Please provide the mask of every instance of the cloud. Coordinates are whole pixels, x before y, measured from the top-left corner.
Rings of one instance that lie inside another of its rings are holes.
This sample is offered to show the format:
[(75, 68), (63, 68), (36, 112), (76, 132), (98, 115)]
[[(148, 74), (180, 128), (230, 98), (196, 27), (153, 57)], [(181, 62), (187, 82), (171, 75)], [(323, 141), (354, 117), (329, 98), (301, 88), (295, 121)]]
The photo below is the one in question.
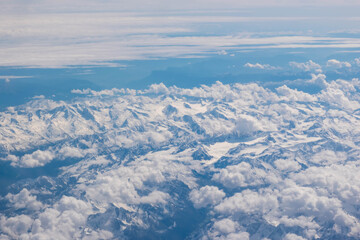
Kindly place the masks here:
[(359, 66), (360, 66), (360, 58), (356, 58), (355, 61), (356, 65)]
[(289, 159), (279, 159), (274, 162), (274, 163), (277, 169), (281, 170), (282, 171), (296, 171), (302, 168), (301, 167), (296, 161)]
[(28, 231), (33, 223), (32, 219), (28, 216), (24, 215), (18, 215), (18, 216), (7, 218), (3, 216), (0, 216), (0, 225), (2, 232), (6, 234), (11, 238), (17, 238), (17, 236), (25, 235)]
[(218, 231), (222, 233), (223, 233), (227, 234), (235, 232), (237, 227), (237, 223), (227, 218), (223, 219), (214, 223), (213, 228)]
[(335, 59), (330, 59), (329, 61), (328, 59), (326, 66), (329, 68), (339, 69), (340, 68), (351, 68), (352, 65), (348, 62), (342, 62)]
[(214, 205), (218, 203), (225, 197), (225, 193), (221, 190), (214, 186), (207, 186), (203, 187), (198, 190), (192, 190), (189, 195), (190, 199), (193, 203), (196, 209), (197, 208), (201, 208), (206, 207), (209, 205)]
[(299, 91), (295, 89), (291, 89), (285, 85), (277, 88), (276, 87), (276, 91), (277, 91), (279, 95), (283, 96), (282, 100), (283, 99), (287, 101), (295, 101), (312, 102), (317, 100), (318, 99), (314, 96), (310, 94), (300, 91)]
[[(88, 89), (73, 91), (83, 95), (69, 101), (55, 101), (47, 99), (37, 99), (0, 113), (0, 147), (2, 151), (1, 159), (8, 161), (16, 171), (27, 171), (15, 168), (45, 166), (53, 161), (77, 158), (60, 168), (58, 176), (29, 179), (11, 186), (13, 191), (4, 197), (4, 210), (0, 215), (1, 238), (44, 238), (70, 239), (77, 238), (125, 238), (137, 231), (167, 233), (171, 231), (177, 231), (175, 221), (182, 213), (195, 207), (204, 218), (200, 227), (190, 234), (210, 239), (225, 239), (270, 238), (276, 233), (279, 239), (299, 236), (304, 239), (340, 237), (357, 237), (360, 231), (360, 224), (358, 211), (360, 188), (358, 179), (359, 167), (358, 137), (360, 133), (360, 122), (358, 116), (360, 83), (358, 79), (326, 81), (326, 75), (313, 73), (311, 82), (324, 85), (320, 93), (306, 93), (284, 85), (272, 91), (258, 84), (224, 84), (220, 82), (189, 89), (156, 84), (145, 90), (113, 89), (98, 91)], [(194, 152), (200, 150), (208, 154), (207, 158), (194, 159)], [(255, 223), (261, 229), (254, 234), (253, 227)]]
[(358, 182), (354, 182), (359, 167), (352, 164), (348, 164), (342, 165), (333, 164), (333, 165), (321, 167), (311, 167), (304, 171), (296, 174), (292, 175), (292, 177), (297, 183), (302, 184), (306, 186), (315, 186), (325, 190), (327, 193), (327, 195), (331, 195), (335, 196), (345, 202), (350, 205), (356, 205), (360, 204), (360, 200), (356, 197), (360, 192), (360, 185)]
[(34, 98), (32, 99), (43, 99), (46, 97), (43, 95), (37, 95), (32, 97)]
[(331, 86), (324, 90), (319, 94), (319, 98), (320, 100), (339, 107), (343, 109), (347, 109), (354, 110), (359, 108), (360, 107), (360, 103), (358, 101), (354, 101), (349, 99), (346, 93), (338, 88), (334, 87)]
[[(40, 45), (36, 45), (36, 51), (34, 51), (34, 44), (30, 43), (36, 41), (41, 41), (41, 39), (25, 37), (24, 44), (20, 45), (15, 48), (8, 44), (1, 47), (2, 54), (4, 56), (0, 62), (0, 66), (16, 66), (53, 68), (66, 67), (77, 65), (94, 66), (104, 66), (113, 67), (113, 62), (117, 61), (138, 60), (160, 58), (183, 58), (197, 56), (209, 56), (224, 48), (251, 49), (264, 48), (265, 43), (267, 48), (313, 48), (317, 47), (336, 48), (355, 48), (360, 46), (359, 40), (350, 40), (344, 43), (340, 39), (332, 38), (325, 38), (301, 36), (261, 37), (263, 38), (237, 36), (235, 35), (213, 36), (194, 36), (190, 37), (176, 36), (165, 36), (161, 34), (131, 34), (125, 33), (122, 37), (127, 40), (119, 40), (118, 35), (115, 35), (116, 31), (112, 29), (108, 34), (111, 41), (107, 40), (101, 40), (101, 36), (96, 37), (86, 36), (87, 31), (78, 37), (78, 33), (72, 33), (64, 34), (62, 39), (57, 37), (52, 38), (45, 36), (43, 41), (48, 41), (47, 44)], [(104, 28), (95, 23), (88, 32), (100, 32)], [(100, 41), (84, 41), (90, 37), (92, 39), (100, 38)], [(49, 26), (49, 28), (54, 29), (58, 28), (54, 22), (55, 26)], [(21, 52), (23, 57), (19, 58), (19, 52)], [(142, 22), (147, 20), (140, 20), (135, 22)], [(84, 22), (88, 27), (89, 23)], [(42, 30), (42, 25), (38, 27)], [(77, 41), (73, 42), (75, 38)]]
[(17, 194), (10, 194), (12, 193), (7, 194), (5, 198), (13, 205), (15, 209), (20, 209), (24, 208), (35, 211), (39, 210), (43, 207), (42, 203), (36, 200), (36, 197), (31, 195), (29, 191), (25, 188), (24, 188)]
[[(215, 221), (212, 227), (207, 233), (207, 238), (206, 239), (230, 239), (228, 240), (242, 239), (246, 240), (250, 238), (250, 234), (244, 231), (241, 231), (241, 228), (237, 222), (232, 220), (228, 218), (224, 218), (219, 220)], [(204, 238), (205, 239), (205, 235)]]
[[(214, 54), (242, 50), (269, 48), (356, 48), (360, 46), (359, 40), (355, 38), (340, 38), (307, 36), (300, 33), (296, 35), (284, 36), (269, 37), (267, 33), (240, 33), (236, 32), (203, 35), (198, 29), (204, 24), (249, 23), (272, 23), (289, 21), (296, 22), (318, 20), (319, 16), (311, 17), (286, 17), (271, 16), (267, 17), (247, 16), (229, 16), (226, 11), (219, 14), (212, 11), (204, 11), (204, 14), (197, 14), (193, 12), (183, 12), (179, 14), (160, 14), (157, 7), (155, 12), (144, 12), (137, 9), (127, 12), (124, 7), (132, 4), (121, 4), (111, 1), (106, 3), (93, 2), (79, 5), (67, 2), (50, 4), (32, 1), (21, 4), (3, 3), (1, 9), (9, 9), (1, 15), (0, 28), (0, 36), (6, 36), (0, 48), (1, 53), (0, 66), (57, 68), (75, 66), (91, 66), (124, 67), (118, 61), (166, 58), (184, 58), (213, 56)], [(267, 64), (249, 63), (248, 67), (273, 70), (278, 68)], [(167, 2), (160, 6), (170, 6)], [(101, 11), (106, 6), (111, 9)], [(204, 3), (208, 10), (209, 3)], [(144, 3), (136, 6), (149, 5)], [(66, 9), (61, 11), (62, 6)]]
[(23, 167), (34, 167), (43, 166), (54, 159), (55, 155), (52, 152), (48, 151), (46, 151), (38, 150), (30, 154), (26, 154), (20, 158), (16, 162), (12, 162), (15, 163), (12, 165)]
[(268, 64), (263, 64), (257, 63), (255, 64), (247, 63), (243, 66), (245, 67), (257, 69), (270, 70), (275, 70), (280, 68), (278, 67), (272, 66)]
[(169, 93), (169, 89), (162, 83), (158, 84), (154, 84), (150, 85), (149, 89), (145, 92), (149, 93), (160, 94), (165, 94)]
[[(193, 24), (262, 21), (288, 21), (293, 18), (267, 18), (245, 17), (202, 15), (193, 16), (186, 14), (174, 16), (165, 16), (157, 14), (131, 13), (124, 13), (124, 6), (121, 6), (121, 13), (114, 13), (114, 7), (109, 11), (101, 12), (100, 9), (107, 4), (94, 3), (96, 11), (92, 10), (83, 12), (83, 5), (80, 13), (73, 10), (63, 14), (57, 7), (57, 13), (47, 13), (37, 14), (27, 12), (23, 18), (21, 14), (10, 15), (4, 14), (0, 23), (6, 22), (1, 28), (0, 34), (8, 36), (5, 44), (1, 48), (2, 56), (0, 66), (44, 67), (53, 68), (77, 65), (119, 67), (115, 61), (160, 58), (202, 56), (213, 54), (226, 50), (237, 45), (263, 44), (264, 43), (273, 44), (283, 40), (293, 42), (290, 38), (279, 39), (275, 38), (267, 41), (263, 38), (252, 39), (239, 36), (226, 35), (220, 36), (168, 36), (174, 33), (186, 35), (195, 31)], [(35, 9), (41, 9), (43, 4), (35, 3)], [(19, 52), (24, 57), (18, 58)], [(86, 2), (87, 7), (92, 5)], [(71, 7), (76, 7), (72, 2)], [(51, 8), (59, 4), (53, 4)], [(76, 21), (76, 26), (72, 23)]]
[(322, 0), (306, 1), (294, 0), (290, 2), (285, 2), (281, 0), (270, 0), (266, 1), (262, 0), (253, 1), (245, 0), (240, 0), (236, 1), (232, 0), (224, 0), (226, 1), (214, 0), (209, 1), (201, 0), (190, 1), (188, 0), (184, 1), (182, 5), (168, 3), (163, 0), (157, 0), (152, 2), (151, 4), (143, 0), (138, 0), (131, 2), (122, 0), (120, 1), (111, 0), (104, 3), (94, 0), (86, 1), (82, 0), (76, 3), (66, 0), (60, 2), (52, 0), (45, 1), (45, 3), (39, 0), (34, 0), (30, 2), (24, 1), (18, 1), (14, 2), (9, 0), (3, 1), (4, 9), (4, 13), (9, 12), (33, 12), (38, 13), (64, 11), (75, 11), (79, 12), (95, 10), (104, 11), (134, 11), (160, 11), (198, 10), (229, 10), (249, 8), (260, 7), (292, 7), (297, 8), (313, 6), (319, 7), (340, 6), (356, 7), (360, 4), (354, 0), (339, 1), (341, 0)]
[(289, 63), (289, 65), (295, 68), (297, 68), (307, 72), (311, 72), (320, 73), (322, 72), (322, 69), (320, 65), (316, 63), (311, 60), (308, 61), (304, 63), (292, 62)]
[(10, 83), (12, 79), (19, 79), (28, 78), (32, 78), (32, 76), (0, 76), (0, 79), (3, 79), (6, 83)]
[(60, 155), (64, 158), (81, 158), (85, 156), (84, 151), (78, 148), (69, 146), (65, 146), (59, 150), (58, 154)]
[(27, 228), (33, 238), (55, 238), (59, 239), (72, 238), (79, 231), (79, 227), (85, 224), (88, 214), (91, 213), (91, 209), (88, 203), (68, 196), (64, 196), (52, 207), (50, 207), (44, 210), (37, 218), (32, 220), (32, 225)]
[(324, 150), (322, 151), (317, 153), (310, 159), (308, 160), (310, 161), (317, 164), (331, 165), (331, 164), (343, 162), (347, 159), (347, 156), (345, 152), (336, 152), (329, 150)]
[(315, 84), (323, 88), (325, 88), (329, 85), (328, 84), (326, 80), (326, 75), (321, 73), (317, 74), (313, 74), (312, 72), (311, 77), (311, 78), (312, 79), (308, 80), (308, 84), (309, 83)]
[(306, 239), (302, 237), (292, 233), (288, 233), (288, 235), (287, 233), (283, 239), (284, 240), (304, 240)]
[(277, 197), (272, 192), (268, 190), (264, 190), (258, 193), (254, 191), (248, 190), (244, 190), (243, 192), (237, 193), (233, 196), (225, 199), (218, 205), (215, 208), (216, 211), (222, 214), (228, 215), (232, 215), (238, 213), (254, 213), (265, 214), (273, 209), (277, 208), (278, 204)]
[[(81, 231), (79, 228), (85, 224), (87, 217), (92, 211), (89, 204), (69, 196), (64, 196), (51, 207), (46, 208), (43, 212), (40, 213), (34, 218), (24, 215), (18, 215), (14, 217), (7, 218), (2, 215), (0, 219), (0, 227), (2, 231), (12, 238), (19, 238), (49, 239), (53, 238), (60, 239), (69, 239), (81, 235)], [(101, 236), (105, 239), (109, 239), (113, 236), (110, 232), (102, 230), (94, 231), (89, 237)]]
[(240, 232), (236, 233), (231, 233), (226, 236), (226, 239), (233, 240), (239, 239), (248, 240), (250, 239), (250, 234), (246, 232)]
[(53, 208), (47, 208), (34, 219), (25, 215), (16, 215), (18, 216), (7, 218), (1, 215), (0, 226), (3, 232), (14, 238), (20, 237), (23, 238), (27, 237), (38, 238), (54, 238), (60, 239), (71, 238), (78, 229), (77, 228), (83, 224), (86, 219), (86, 217), (89, 212), (88, 205), (81, 201), (71, 197), (63, 196), (59, 202), (55, 204)]
[[(173, 160), (179, 158), (170, 154), (169, 151), (156, 152), (145, 154), (134, 161), (126, 168), (116, 168), (97, 175), (90, 184), (85, 182), (78, 185), (77, 190), (85, 193), (85, 197), (90, 201), (95, 203), (100, 207), (105, 208), (112, 204), (129, 206), (142, 204), (159, 205), (167, 204), (171, 198), (169, 193), (160, 191), (157, 186), (160, 186), (166, 182), (170, 182), (175, 180), (182, 181), (190, 186), (194, 185), (191, 175), (191, 170), (187, 167)], [(149, 194), (143, 194), (148, 190)]]
[(270, 174), (263, 170), (258, 168), (252, 168), (250, 164), (245, 162), (239, 163), (241, 164), (226, 167), (225, 169), (221, 169), (218, 173), (214, 174), (213, 180), (217, 181), (221, 183), (225, 186), (229, 188), (235, 188), (252, 186), (261, 185), (269, 182), (276, 181), (276, 176), (270, 173)]
[(220, 50), (222, 51), (218, 51), (218, 55), (226, 55), (229, 53), (224, 50)]
[(261, 123), (255, 118), (251, 116), (247, 115), (241, 115), (243, 116), (239, 116), (236, 122), (236, 127), (235, 129), (236, 133), (240, 135), (241, 136), (245, 136), (253, 134), (255, 132), (260, 131), (263, 129), (264, 129)]
[(141, 203), (154, 205), (159, 204), (166, 204), (168, 199), (170, 198), (170, 195), (166, 193), (158, 191), (153, 191), (155, 192), (151, 192), (148, 196), (143, 196), (140, 201)]

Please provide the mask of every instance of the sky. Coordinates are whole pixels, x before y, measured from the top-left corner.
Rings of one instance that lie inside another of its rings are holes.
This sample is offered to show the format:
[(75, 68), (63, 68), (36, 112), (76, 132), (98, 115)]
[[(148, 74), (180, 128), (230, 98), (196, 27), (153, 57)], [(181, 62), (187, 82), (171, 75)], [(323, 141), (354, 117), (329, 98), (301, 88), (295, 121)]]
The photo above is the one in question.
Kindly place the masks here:
[(360, 5), (358, 1), (354, 0), (301, 0), (293, 0), (289, 1), (283, 0), (258, 0), (254, 1), (242, 0), (226, 0), (222, 1), (218, 0), (195, 0), (193, 1), (187, 0), (179, 2), (175, 1), (156, 0), (152, 1), (136, 0), (131, 2), (122, 0), (120, 1), (110, 0), (106, 1), (94, 0), (86, 1), (82, 0), (74, 2), (67, 0), (60, 1), (50, 0), (32, 0), (28, 1), (24, 0), (17, 1), (3, 0), (2, 4), (6, 7), (1, 9), (8, 11), (9, 9), (13, 12), (30, 11), (34, 12), (53, 11), (91, 11), (117, 10), (128, 11), (149, 10), (153, 11), (162, 10), (190, 10), (219, 9), (226, 10), (241, 9), (251, 7), (313, 7), (350, 6), (352, 7)]

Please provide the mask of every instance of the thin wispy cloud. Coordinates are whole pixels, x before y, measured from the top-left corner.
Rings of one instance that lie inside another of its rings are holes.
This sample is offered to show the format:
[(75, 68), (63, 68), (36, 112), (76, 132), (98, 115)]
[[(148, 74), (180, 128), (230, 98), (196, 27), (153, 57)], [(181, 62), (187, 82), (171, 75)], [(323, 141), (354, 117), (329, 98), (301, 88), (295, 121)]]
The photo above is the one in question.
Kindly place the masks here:
[(0, 76), (0, 80), (6, 80), (4, 81), (8, 83), (13, 79), (20, 79), (27, 78), (31, 78), (34, 76)]
[[(360, 39), (352, 38), (339, 38), (318, 36), (314, 34), (294, 31), (290, 32), (283, 30), (276, 32), (237, 30), (225, 31), (214, 34), (212, 30), (204, 30), (202, 26), (206, 24), (222, 24), (226, 25), (251, 24), (261, 25), (292, 22), (296, 25), (302, 22), (310, 23), (322, 21), (326, 18), (313, 15), (295, 16), (282, 15), (284, 16), (268, 15), (259, 16), (248, 14), (245, 10), (232, 13), (207, 11), (199, 8), (197, 13), (189, 11), (169, 12), (158, 13), (150, 10), (146, 12), (116, 9), (122, 4), (110, 1), (112, 5), (105, 3), (101, 7), (97, 1), (88, 2), (84, 9), (77, 11), (79, 2), (72, 6), (72, 12), (68, 8), (67, 1), (59, 3), (51, 1), (43, 3), (35, 0), (30, 2), (23, 3), (22, 7), (16, 8), (20, 3), (6, 2), (1, 4), (11, 9), (0, 16), (0, 35), (2, 42), (0, 49), (0, 66), (41, 67), (50, 68), (67, 67), (76, 65), (113, 66), (114, 61), (167, 58), (202, 57), (222, 51), (226, 51), (234, 49), (293, 48), (360, 48)], [(217, 6), (221, 2), (211, 1), (208, 6)], [(239, 4), (234, 1), (229, 1), (227, 7)], [(112, 6), (111, 12), (106, 10), (107, 6)], [(44, 11), (50, 7), (55, 11)], [(153, 2), (155, 6), (163, 1)], [(204, 2), (196, 1), (194, 6)], [(131, 4), (124, 4), (131, 9)], [(189, 6), (190, 11), (196, 9)]]
[[(325, 37), (297, 36), (263, 37), (245, 37), (241, 35), (205, 36), (172, 36), (157, 33), (149, 34), (141, 33), (142, 27), (136, 35), (133, 28), (130, 32), (111, 32), (109, 28), (108, 34), (104, 34), (104, 30), (97, 35), (97, 29), (102, 28), (102, 25), (92, 27), (90, 36), (87, 34), (80, 34), (74, 28), (66, 34), (61, 34), (61, 38), (56, 38), (56, 34), (47, 36), (40, 28), (42, 36), (27, 38), (24, 33), (23, 36), (9, 37), (8, 41), (0, 47), (0, 66), (48, 67), (60, 67), (76, 65), (113, 65), (112, 61), (147, 59), (162, 58), (185, 57), (189, 57), (213, 54), (225, 49), (236, 49), (291, 48), (360, 48), (360, 39), (349, 39)], [(160, 31), (167, 32), (168, 26), (166, 29), (156, 28)], [(26, 33), (31, 35), (35, 33), (35, 29), (32, 33)], [(56, 30), (56, 24), (52, 27)], [(10, 40), (14, 39), (15, 43)]]
[(275, 70), (280, 68), (278, 67), (277, 67), (267, 64), (254, 63), (256, 64), (248, 63), (246, 63), (244, 66), (244, 67), (257, 69), (268, 70)]
[(360, 4), (358, 0), (315, 0), (311, 1), (293, 0), (289, 1), (277, 0), (257, 0), (255, 1), (241, 0), (184, 0), (179, 4), (163, 0), (156, 0), (152, 1), (138, 0), (131, 1), (123, 0), (111, 0), (107, 1), (91, 0), (81, 0), (76, 2), (68, 0), (59, 1), (53, 0), (42, 1), (40, 0), (33, 0), (29, 1), (21, 0), (14, 1), (10, 0), (3, 0), (2, 3), (5, 7), (1, 10), (8, 13), (9, 11), (16, 12), (49, 12), (70, 11), (87, 11), (91, 10), (106, 11), (128, 11), (139, 10), (146, 11), (150, 10), (154, 11), (185, 10), (197, 10), (201, 9), (210, 10), (217, 10), (221, 9), (225, 10), (242, 9), (252, 7), (295, 7), (308, 7), (349, 6), (359, 6)]

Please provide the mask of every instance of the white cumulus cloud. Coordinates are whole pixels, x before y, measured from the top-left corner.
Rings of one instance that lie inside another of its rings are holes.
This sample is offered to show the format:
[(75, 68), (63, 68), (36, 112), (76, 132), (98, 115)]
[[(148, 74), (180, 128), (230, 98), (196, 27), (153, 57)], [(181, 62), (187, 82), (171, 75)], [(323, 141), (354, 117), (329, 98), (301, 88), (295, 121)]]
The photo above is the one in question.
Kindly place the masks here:
[(263, 64), (257, 63), (253, 64), (251, 63), (247, 63), (243, 66), (245, 67), (257, 69), (270, 70), (275, 70), (280, 68), (278, 67), (272, 66), (268, 64)]
[(321, 73), (322, 71), (322, 69), (320, 65), (316, 63), (311, 60), (308, 61), (303, 63), (295, 62), (290, 62), (289, 65), (296, 68), (300, 69), (307, 72)]
[(341, 68), (345, 68), (343, 67), (350, 68), (351, 66), (352, 65), (348, 62), (345, 61), (343, 62), (335, 59), (331, 59), (327, 61), (327, 65), (326, 65), (327, 67), (336, 69)]
[(209, 205), (214, 205), (218, 203), (225, 197), (225, 193), (221, 190), (214, 186), (207, 186), (203, 187), (198, 190), (195, 189), (190, 192), (189, 196), (195, 207), (198, 208), (206, 207)]
[[(360, 84), (359, 79), (327, 81), (325, 74), (312, 72), (312, 81), (323, 86), (319, 93), (307, 93), (284, 85), (273, 90), (265, 88), (259, 84), (224, 84), (220, 82), (189, 89), (158, 84), (142, 91), (115, 89), (98, 91), (88, 90), (73, 91), (84, 94), (70, 101), (55, 101), (47, 99), (37, 99), (20, 106), (10, 108), (0, 113), (0, 147), (2, 151), (1, 160), (8, 162), (14, 171), (38, 171), (38, 169), (18, 169), (45, 166), (51, 162), (77, 158), (58, 169), (60, 175), (22, 180), (11, 186), (11, 191), (3, 198), (5, 210), (0, 215), (0, 239), (96, 239), (127, 238), (136, 231), (164, 234), (177, 230), (179, 222), (174, 220), (185, 211), (194, 209), (204, 217), (200, 226), (192, 234), (209, 239), (269, 239), (276, 233), (279, 239), (296, 237), (305, 239), (328, 238), (335, 236), (356, 238), (360, 234), (359, 208), (360, 185), (358, 180), (360, 151), (358, 147), (360, 132), (359, 107), (359, 94)], [(263, 230), (254, 233), (254, 224)]]

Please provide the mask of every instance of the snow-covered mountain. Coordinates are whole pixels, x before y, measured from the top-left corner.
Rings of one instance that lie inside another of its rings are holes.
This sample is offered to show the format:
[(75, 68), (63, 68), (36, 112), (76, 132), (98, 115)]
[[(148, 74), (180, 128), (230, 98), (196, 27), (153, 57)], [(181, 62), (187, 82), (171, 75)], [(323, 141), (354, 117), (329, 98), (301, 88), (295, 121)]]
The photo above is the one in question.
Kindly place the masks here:
[(311, 80), (323, 89), (318, 93), (310, 94), (283, 86), (272, 91), (254, 83), (226, 85), (219, 82), (213, 85), (189, 89), (170, 87), (160, 84), (150, 86), (147, 90), (116, 89), (99, 91), (86, 90), (72, 90), (77, 97), (68, 102), (39, 99), (0, 113), (0, 151), (3, 171), (15, 171), (15, 175), (30, 172), (29, 176), (17, 176), (17, 181), (9, 183), (1, 200), (0, 239), (360, 239), (360, 93), (359, 79), (325, 82), (320, 73)]

